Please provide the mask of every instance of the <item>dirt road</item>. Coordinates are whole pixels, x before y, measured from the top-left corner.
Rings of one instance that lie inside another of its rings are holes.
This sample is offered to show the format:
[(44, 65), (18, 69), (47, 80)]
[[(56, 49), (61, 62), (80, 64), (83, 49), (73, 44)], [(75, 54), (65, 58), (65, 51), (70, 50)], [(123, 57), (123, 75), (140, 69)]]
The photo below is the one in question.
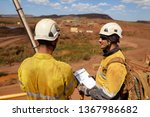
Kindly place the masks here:
[(23, 35), (18, 35), (20, 36), (16, 36), (6, 37), (0, 38), (0, 47), (3, 47), (13, 43), (17, 41), (21, 41), (20, 40), (25, 38), (27, 36)]

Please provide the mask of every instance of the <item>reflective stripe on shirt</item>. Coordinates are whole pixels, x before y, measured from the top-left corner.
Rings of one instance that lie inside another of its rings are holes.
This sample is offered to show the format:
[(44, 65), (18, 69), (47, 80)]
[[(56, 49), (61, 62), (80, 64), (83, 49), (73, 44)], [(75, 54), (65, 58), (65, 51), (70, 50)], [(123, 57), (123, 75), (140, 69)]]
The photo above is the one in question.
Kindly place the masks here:
[(102, 77), (105, 81), (107, 79), (105, 75), (101, 72), (100, 68), (104, 68), (103, 67), (101, 64), (97, 73), (99, 76), (100, 77)]
[(111, 97), (111, 98), (115, 96), (116, 94), (109, 92), (106, 88), (101, 86), (97, 84), (95, 85), (100, 89), (102, 89), (103, 93), (109, 97)]
[[(55, 100), (60, 99), (63, 95), (64, 97), (64, 92), (60, 93), (59, 95), (54, 97), (55, 96), (46, 96), (40, 93), (27, 92), (27, 95), (35, 98), (41, 98), (47, 100)], [(70, 83), (65, 89), (65, 93), (66, 92), (69, 90), (71, 90), (69, 89), (73, 86), (74, 82), (74, 78)]]
[(98, 75), (104, 79), (106, 80), (107, 78), (106, 77), (102, 72), (98, 71)]
[(27, 92), (27, 95), (38, 99), (39, 98), (41, 98), (45, 100), (53, 100), (60, 99), (60, 97), (61, 97), (65, 94), (63, 93), (62, 93), (58, 96), (53, 97), (55, 96), (46, 96), (40, 93)]

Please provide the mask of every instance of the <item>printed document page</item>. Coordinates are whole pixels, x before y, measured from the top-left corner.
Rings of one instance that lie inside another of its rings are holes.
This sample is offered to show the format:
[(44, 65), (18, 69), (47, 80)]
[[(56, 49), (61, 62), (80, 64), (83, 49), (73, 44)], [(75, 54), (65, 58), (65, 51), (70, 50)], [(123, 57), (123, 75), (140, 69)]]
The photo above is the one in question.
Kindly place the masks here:
[(81, 85), (82, 84), (83, 84), (89, 89), (93, 88), (96, 84), (95, 80), (91, 77), (89, 77), (89, 73), (83, 68), (78, 70), (74, 73), (74, 74), (77, 79)]

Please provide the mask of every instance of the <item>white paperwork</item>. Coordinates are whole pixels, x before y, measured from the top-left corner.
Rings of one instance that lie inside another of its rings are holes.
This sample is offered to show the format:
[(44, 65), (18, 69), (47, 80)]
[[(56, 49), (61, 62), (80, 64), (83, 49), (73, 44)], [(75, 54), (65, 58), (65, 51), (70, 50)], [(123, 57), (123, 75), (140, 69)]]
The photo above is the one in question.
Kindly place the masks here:
[(74, 72), (74, 76), (76, 77), (79, 82), (79, 83), (84, 85), (89, 89), (93, 88), (96, 84), (95, 80), (91, 77), (89, 77), (89, 73), (83, 68), (81, 69), (80, 69)]

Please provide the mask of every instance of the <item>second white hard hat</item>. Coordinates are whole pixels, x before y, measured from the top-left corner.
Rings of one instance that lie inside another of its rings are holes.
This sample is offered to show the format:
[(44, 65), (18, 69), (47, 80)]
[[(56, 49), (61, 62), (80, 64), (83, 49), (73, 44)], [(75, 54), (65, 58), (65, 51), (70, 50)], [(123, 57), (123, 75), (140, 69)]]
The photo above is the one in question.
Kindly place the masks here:
[(99, 33), (100, 34), (104, 35), (109, 36), (113, 34), (117, 34), (121, 39), (122, 37), (122, 30), (120, 26), (116, 23), (114, 22), (110, 22), (112, 23), (108, 23), (104, 25), (101, 29)]
[(36, 25), (35, 30), (35, 34), (34, 39), (37, 40), (42, 40), (53, 41), (57, 39), (59, 35), (59, 29), (55, 21), (51, 19), (43, 19), (39, 21)]

